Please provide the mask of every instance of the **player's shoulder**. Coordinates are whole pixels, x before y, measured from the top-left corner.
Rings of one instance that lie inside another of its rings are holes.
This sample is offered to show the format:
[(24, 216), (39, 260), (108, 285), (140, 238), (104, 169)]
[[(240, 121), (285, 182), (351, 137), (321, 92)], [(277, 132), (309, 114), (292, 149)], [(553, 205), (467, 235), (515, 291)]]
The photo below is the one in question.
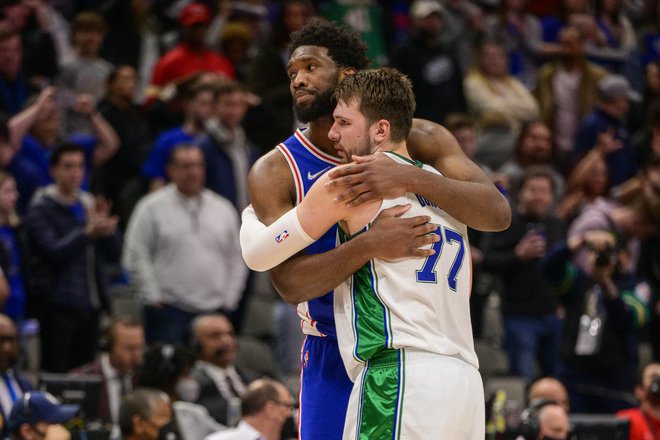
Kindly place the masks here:
[(439, 159), (462, 155), (462, 151), (456, 139), (450, 131), (441, 125), (431, 121), (415, 118), (407, 140), (408, 149), (414, 158), (428, 164), (435, 164)]
[(276, 199), (289, 200), (294, 190), (294, 182), (292, 173), (284, 156), (276, 148), (261, 157), (255, 162), (250, 171), (248, 177), (248, 190), (251, 200), (254, 204), (256, 200), (261, 200), (265, 197), (268, 199)]
[(256, 160), (250, 172), (250, 178), (259, 178), (266, 179), (277, 176), (288, 171), (288, 165), (286, 160), (282, 153), (278, 149), (273, 149)]

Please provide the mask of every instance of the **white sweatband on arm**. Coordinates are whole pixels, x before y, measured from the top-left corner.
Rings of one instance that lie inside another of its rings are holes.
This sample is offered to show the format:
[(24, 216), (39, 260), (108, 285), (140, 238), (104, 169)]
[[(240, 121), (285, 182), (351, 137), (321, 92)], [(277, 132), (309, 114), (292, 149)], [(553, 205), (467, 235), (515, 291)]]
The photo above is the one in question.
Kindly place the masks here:
[(250, 269), (261, 272), (269, 270), (291, 257), (315, 241), (303, 229), (298, 219), (295, 207), (281, 217), (270, 226), (266, 226), (259, 221), (253, 208), (251, 204), (242, 212), (242, 222), (240, 230), (240, 241), (243, 258)]

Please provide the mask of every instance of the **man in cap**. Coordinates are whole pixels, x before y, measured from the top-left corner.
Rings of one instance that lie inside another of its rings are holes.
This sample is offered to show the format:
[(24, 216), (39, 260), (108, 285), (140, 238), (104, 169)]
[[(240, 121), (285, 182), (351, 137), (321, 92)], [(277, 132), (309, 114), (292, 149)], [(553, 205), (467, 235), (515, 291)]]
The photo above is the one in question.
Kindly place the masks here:
[(162, 56), (154, 67), (150, 86), (148, 87), (147, 94), (150, 99), (160, 95), (164, 87), (188, 77), (195, 73), (203, 71), (213, 72), (231, 78), (235, 77), (234, 67), (227, 58), (211, 50), (204, 40), (213, 17), (209, 8), (202, 3), (192, 2), (182, 9), (179, 17), (180, 33), (180, 43)]
[(411, 6), (409, 13), (412, 25), (407, 38), (399, 47), (394, 50), (391, 59), (391, 65), (407, 75), (413, 83), (417, 104), (415, 117), (427, 119), (436, 122), (441, 122), (451, 113), (464, 113), (466, 109), (462, 80), (462, 71), (455, 52), (455, 48), (442, 43), (442, 35), (444, 26), (443, 15), (443, 8), (437, 0), (416, 0)]
[(610, 178), (610, 183), (614, 186), (619, 185), (635, 175), (639, 168), (626, 127), (626, 119), (632, 102), (642, 101), (639, 93), (633, 90), (627, 80), (622, 75), (610, 74), (600, 79), (597, 84), (598, 92), (598, 101), (595, 108), (582, 122), (577, 131), (574, 152), (574, 158), (576, 162), (587, 154), (601, 155), (607, 163)]
[(41, 391), (29, 391), (14, 405), (7, 422), (11, 438), (15, 440), (31, 440), (46, 437), (47, 432), (51, 430), (53, 425), (59, 425), (67, 422), (73, 418), (77, 413), (79, 409), (79, 405), (68, 405), (60, 404), (51, 394)]

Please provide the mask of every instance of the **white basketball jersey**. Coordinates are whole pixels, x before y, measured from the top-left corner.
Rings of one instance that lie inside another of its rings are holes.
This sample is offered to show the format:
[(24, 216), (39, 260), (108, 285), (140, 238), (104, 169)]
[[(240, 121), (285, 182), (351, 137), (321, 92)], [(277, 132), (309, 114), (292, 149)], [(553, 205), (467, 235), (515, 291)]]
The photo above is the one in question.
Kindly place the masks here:
[[(469, 308), (472, 275), (470, 253), (466, 226), (426, 199), (413, 193), (408, 193), (403, 197), (384, 201), (379, 212), (395, 205), (412, 204), (412, 208), (403, 216), (410, 217), (427, 214), (438, 227), (436, 233), (442, 238), (432, 246), (437, 253), (427, 258), (407, 259), (394, 262), (373, 259), (350, 277), (335, 290), (334, 307), (337, 332), (341, 354), (349, 376), (354, 382), (361, 365), (384, 350), (406, 348), (411, 348), (459, 358), (478, 368), (478, 360), (474, 349)], [(338, 230), (338, 239), (341, 243), (351, 239), (343, 231)], [(408, 159), (388, 153), (395, 160), (413, 165)], [(423, 164), (423, 169), (440, 174), (433, 168)]]

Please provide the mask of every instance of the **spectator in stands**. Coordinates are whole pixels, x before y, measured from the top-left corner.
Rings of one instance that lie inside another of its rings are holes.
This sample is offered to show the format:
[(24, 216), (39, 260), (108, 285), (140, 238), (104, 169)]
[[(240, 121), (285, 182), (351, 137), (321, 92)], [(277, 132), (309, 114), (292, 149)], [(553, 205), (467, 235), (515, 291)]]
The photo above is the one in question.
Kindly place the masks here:
[(123, 440), (157, 440), (159, 437), (159, 431), (171, 422), (173, 418), (170, 398), (167, 394), (160, 390), (155, 388), (145, 388), (140, 388), (129, 394), (122, 401), (119, 410), (119, 425)]
[(215, 106), (215, 117), (207, 120), (205, 124), (209, 136), (200, 144), (205, 155), (207, 181), (205, 186), (231, 201), (240, 213), (249, 203), (247, 192), (247, 177), (252, 164), (258, 159), (260, 152), (248, 139), (242, 125), (248, 106), (246, 90), (240, 83), (233, 81), (223, 81), (218, 84), (217, 91), (217, 102)]
[(285, 0), (281, 5), (270, 35), (263, 45), (259, 49), (252, 60), (247, 81), (249, 90), (261, 98), (261, 104), (246, 122), (246, 126), (251, 138), (263, 152), (269, 151), (283, 139), (287, 139), (291, 134), (296, 124), (293, 111), (293, 102), (289, 86), (290, 82), (286, 66), (288, 58), (288, 47), (290, 34), (302, 28), (309, 20), (313, 14), (313, 8), (310, 0)]
[(646, 365), (638, 376), (638, 380), (635, 389), (635, 396), (639, 403), (639, 407), (623, 410), (618, 412), (617, 417), (630, 420), (630, 440), (638, 440), (653, 439), (660, 435), (660, 363), (653, 362)]
[(42, 369), (52, 372), (65, 372), (88, 362), (94, 358), (98, 340), (99, 314), (102, 310), (108, 310), (110, 306), (102, 270), (102, 262), (117, 263), (120, 257), (121, 243), (116, 231), (118, 218), (110, 216), (110, 207), (106, 201), (81, 190), (85, 166), (85, 150), (76, 144), (65, 143), (55, 149), (50, 158), (50, 169), (54, 182), (46, 187), (35, 199), (30, 207), (26, 221), (27, 232), (35, 262), (35, 273), (39, 275), (37, 295), (45, 313), (40, 316)]
[(477, 139), (476, 146), (475, 158), (478, 162), (487, 166), (496, 171), (512, 158), (515, 146), (520, 135), (518, 132), (514, 132), (509, 121), (504, 115), (487, 111), (483, 113), (477, 124), (479, 135)]
[(162, 56), (154, 67), (150, 86), (147, 92), (147, 97), (154, 98), (161, 94), (164, 88), (200, 71), (208, 71), (220, 74), (229, 78), (235, 77), (235, 72), (231, 63), (227, 58), (212, 51), (206, 43), (205, 38), (212, 16), (210, 9), (204, 3), (191, 2), (181, 10), (179, 21), (181, 28), (181, 43)]
[(543, 40), (550, 43), (559, 41), (560, 37), (560, 32), (566, 27), (572, 25), (576, 19), (587, 18), (594, 20), (589, 13), (590, 2), (587, 0), (559, 0), (557, 8), (556, 14), (543, 17), (541, 22), (543, 33)]
[(412, 22), (408, 36), (404, 42), (392, 51), (391, 65), (407, 75), (413, 83), (417, 102), (415, 116), (440, 123), (448, 114), (456, 112), (465, 112), (466, 108), (463, 90), (461, 68), (451, 48), (443, 46), (440, 39), (443, 23), (442, 13), (443, 9), (439, 2), (432, 0), (416, 0), (410, 7), (410, 18)]
[(246, 81), (247, 79), (251, 55), (251, 50), (254, 43), (254, 36), (251, 29), (248, 24), (239, 21), (227, 22), (223, 27), (219, 36), (220, 53), (227, 57), (236, 73), (235, 78), (240, 81)]
[(632, 129), (642, 129), (648, 123), (649, 119), (653, 119), (653, 111), (660, 107), (660, 64), (657, 60), (646, 65), (645, 70), (645, 84), (642, 96), (643, 99), (642, 104), (639, 108), (639, 115), (636, 121), (634, 119), (631, 123), (635, 124)]
[(69, 92), (74, 95), (82, 93), (92, 95), (98, 102), (105, 93), (107, 77), (113, 69), (112, 64), (100, 57), (99, 52), (104, 40), (108, 27), (104, 17), (95, 12), (80, 12), (74, 19), (72, 25), (72, 32), (73, 52), (70, 57), (62, 61), (58, 83), (59, 92)]
[(538, 80), (535, 94), (539, 104), (542, 119), (551, 129), (556, 144), (555, 161), (562, 174), (567, 175), (572, 165), (572, 157), (574, 148), (575, 134), (580, 123), (592, 109), (596, 103), (597, 97), (597, 82), (607, 73), (604, 69), (586, 60), (583, 45), (583, 39), (576, 27), (565, 27), (559, 34), (560, 55), (557, 59), (542, 66), (538, 74)]
[(191, 377), (191, 370), (195, 360), (194, 355), (188, 348), (182, 345), (156, 343), (149, 346), (145, 354), (143, 364), (139, 374), (139, 382), (141, 387), (148, 387), (160, 389), (166, 393), (172, 403), (172, 411), (182, 440), (195, 440), (200, 439), (213, 432), (223, 429), (223, 426), (217, 423), (203, 406), (193, 403), (199, 394), (199, 384)]
[(475, 65), (467, 74), (463, 83), (469, 110), (478, 118), (486, 111), (497, 112), (508, 118), (514, 131), (518, 132), (523, 123), (537, 119), (539, 115), (539, 108), (533, 96), (520, 80), (508, 73), (506, 57), (501, 45), (493, 42), (486, 42), (481, 45)]
[(137, 71), (137, 85), (134, 98), (137, 104), (143, 104), (145, 99), (145, 92), (150, 81), (153, 68), (162, 53), (161, 41), (158, 22), (152, 13), (152, 3), (147, 0), (120, 0), (113, 2), (106, 2), (102, 4), (100, 10), (109, 23), (109, 30), (101, 50), (101, 56), (115, 66), (130, 65)]
[(93, 361), (75, 369), (71, 373), (100, 376), (103, 380), (104, 386), (98, 402), (97, 417), (107, 422), (117, 424), (119, 420), (119, 409), (121, 400), (137, 386), (137, 370), (142, 362), (144, 347), (144, 331), (141, 324), (131, 316), (118, 316), (111, 319), (104, 332), (99, 345), (103, 353)]
[(72, 35), (73, 49), (71, 55), (61, 62), (60, 73), (56, 81), (58, 88), (58, 98), (64, 101), (68, 101), (69, 105), (65, 105), (66, 115), (67, 131), (89, 133), (91, 128), (88, 120), (72, 111), (71, 107), (76, 95), (85, 94), (93, 97), (95, 103), (99, 102), (103, 97), (106, 91), (106, 81), (113, 68), (111, 64), (99, 56), (99, 52), (107, 31), (107, 25), (105, 19), (96, 12), (85, 11), (76, 15), (72, 24)]
[(619, 185), (635, 175), (639, 169), (639, 165), (635, 156), (626, 127), (626, 120), (632, 101), (637, 102), (641, 100), (641, 96), (631, 88), (627, 80), (623, 76), (611, 74), (601, 78), (598, 82), (599, 101), (593, 111), (587, 115), (578, 128), (575, 141), (574, 161), (579, 160), (599, 143), (601, 136), (612, 136), (611, 147), (605, 156), (612, 186)]
[[(3, 420), (7, 420), (16, 401), (25, 393), (33, 389), (32, 385), (17, 368), (17, 362), (20, 350), (19, 345), (19, 337), (16, 326), (12, 320), (4, 314), (0, 314), (0, 373), (3, 379), (0, 383), (0, 415)], [(0, 434), (3, 438), (7, 437), (9, 433), (6, 422), (0, 429)]]
[(12, 149), (16, 153), (8, 168), (16, 179), (20, 193), (19, 204), (19, 213), (25, 211), (36, 189), (52, 182), (49, 170), (49, 161), (56, 144), (61, 141), (69, 141), (81, 146), (85, 155), (85, 169), (81, 189), (88, 190), (92, 169), (103, 164), (115, 154), (119, 144), (116, 132), (97, 110), (92, 98), (88, 95), (78, 95), (73, 104), (73, 110), (82, 115), (90, 121), (94, 136), (71, 133), (61, 134), (61, 113), (63, 109), (57, 101), (56, 90), (50, 86), (41, 92), (35, 102), (9, 121)]
[[(29, 55), (19, 60), (24, 76), (22, 80), (37, 88), (41, 88), (56, 76), (58, 71), (58, 53), (56, 47), (57, 39), (61, 37), (62, 30), (57, 28), (64, 23), (63, 19), (55, 12), (48, 2), (44, 1), (5, 0), (0, 5), (0, 28), (7, 32), (19, 35), (21, 43), (20, 48), (21, 52)], [(14, 110), (20, 110), (21, 105)]]
[(637, 51), (637, 36), (633, 25), (623, 11), (623, 0), (596, 0), (594, 14), (595, 27), (592, 38), (588, 41), (585, 48), (587, 54), (591, 60), (599, 64), (611, 72), (625, 74), (625, 68), (630, 61), (631, 55)]
[(541, 166), (546, 167), (553, 177), (555, 194), (555, 200), (559, 200), (563, 196), (565, 189), (565, 183), (563, 177), (552, 167), (553, 150), (552, 135), (547, 125), (540, 121), (536, 120), (523, 125), (515, 146), (514, 156), (500, 167), (497, 171), (507, 177), (511, 185), (515, 186), (528, 168), (534, 166)]
[(562, 406), (568, 414), (570, 407), (570, 402), (568, 396), (568, 392), (563, 384), (555, 378), (551, 377), (542, 377), (531, 384), (527, 394), (527, 401), (530, 402), (542, 400), (551, 400)]
[(556, 52), (556, 47), (543, 42), (541, 25), (538, 18), (526, 11), (526, 1), (516, 0), (501, 0), (498, 10), (486, 19), (484, 32), (486, 40), (499, 44), (505, 53), (510, 74), (515, 77), (530, 90), (535, 87), (537, 70), (543, 58)]
[(538, 410), (538, 422), (539, 430), (538, 437), (534, 440), (542, 440), (546, 439), (559, 440), (569, 440), (570, 426), (567, 412), (560, 404), (548, 403)]
[(637, 134), (633, 144), (636, 156), (640, 164), (644, 165), (654, 156), (660, 157), (660, 99), (658, 103), (651, 108), (644, 123), (644, 128)]
[(141, 166), (151, 147), (151, 139), (148, 124), (142, 112), (133, 102), (137, 83), (137, 73), (131, 66), (123, 65), (113, 70), (107, 79), (107, 92), (104, 99), (98, 105), (99, 110), (118, 135), (119, 141), (119, 146), (116, 154), (94, 172), (92, 187), (96, 194), (102, 194), (113, 202), (113, 211), (119, 215), (122, 229), (124, 229), (133, 207), (137, 201), (146, 191), (146, 184), (141, 175)]
[(21, 36), (17, 33), (0, 28), (0, 109), (11, 116), (17, 114), (22, 108), (30, 94), (34, 92), (36, 88), (29, 84), (27, 75), (23, 69), (23, 44), (21, 40)]
[[(660, 186), (660, 168), (657, 163), (648, 166), (646, 171), (652, 178), (640, 180), (637, 190), (630, 190), (631, 194), (626, 195), (626, 201), (619, 202), (602, 198), (598, 198), (590, 205), (586, 207), (576, 219), (572, 222), (568, 231), (568, 237), (579, 236), (589, 230), (609, 229), (614, 231), (623, 241), (629, 255), (621, 269), (627, 273), (633, 273), (637, 271), (640, 258), (640, 246), (642, 242), (653, 241), (655, 235), (660, 227), (660, 195), (655, 188)], [(591, 266), (588, 261), (588, 250), (582, 249), (577, 251), (573, 262), (586, 272), (590, 272)]]
[(280, 439), (285, 422), (291, 417), (296, 404), (287, 388), (279, 382), (269, 379), (259, 379), (250, 384), (242, 398), (241, 407), (242, 417), (238, 427), (207, 436), (204, 440), (236, 440), (259, 439)]
[(202, 140), (205, 134), (205, 123), (214, 116), (218, 91), (215, 86), (204, 83), (194, 83), (184, 93), (183, 102), (185, 121), (183, 125), (164, 132), (158, 136), (153, 147), (142, 168), (142, 174), (150, 180), (149, 187), (152, 191), (162, 187), (168, 182), (166, 170), (168, 159), (173, 149), (180, 144), (196, 143)]
[(564, 240), (564, 224), (551, 213), (555, 195), (554, 178), (545, 168), (532, 167), (523, 175), (512, 203), (514, 207), (511, 226), (505, 231), (493, 234), (487, 239), (484, 251), (483, 269), (501, 275), (503, 287), (501, 293), (502, 301), (501, 308), (505, 329), (505, 347), (508, 355), (510, 374), (523, 377), (530, 383), (535, 377), (535, 362), (537, 360), (543, 377), (557, 373), (561, 333), (561, 321), (559, 313), (559, 298), (544, 281), (541, 270), (541, 260), (552, 245)]
[(68, 422), (75, 417), (79, 410), (79, 405), (61, 404), (49, 393), (42, 391), (29, 391), (16, 402), (7, 420), (7, 426), (13, 440), (31, 440), (36, 438), (51, 439), (64, 439), (63, 434), (69, 434), (61, 425)]
[[(637, 267), (638, 272), (646, 277), (650, 283), (652, 288), (649, 339), (652, 350), (652, 358), (660, 362), (660, 261), (657, 257), (660, 253), (660, 236), (657, 232), (660, 228), (660, 156), (651, 156), (643, 170), (636, 178), (632, 179), (625, 184), (626, 188), (619, 196), (619, 200), (625, 203), (632, 204), (633, 212), (641, 211), (642, 217), (649, 217), (643, 224), (648, 229), (648, 222), (652, 223), (656, 233), (638, 234), (639, 225), (630, 225), (631, 235), (642, 238)], [(616, 224), (626, 224), (619, 219)], [(642, 205), (635, 208), (635, 204)], [(617, 217), (621, 217), (620, 211)]]
[(474, 59), (473, 53), (484, 30), (485, 26), (485, 14), (481, 7), (474, 2), (468, 2), (460, 0), (444, 0), (443, 4), (444, 24), (441, 38), (444, 44), (450, 47), (456, 47), (456, 51), (461, 67), (461, 71), (465, 72), (472, 66)]
[(2, 311), (9, 316), (16, 322), (22, 323), (26, 316), (26, 284), (27, 280), (25, 276), (24, 263), (27, 251), (23, 227), (16, 211), (16, 205), (18, 198), (15, 179), (7, 172), (0, 170), (0, 253), (1, 257), (0, 264), (3, 274), (0, 278), (0, 297), (5, 292), (7, 296), (2, 306)]
[(189, 342), (190, 323), (199, 313), (214, 312), (234, 313), (245, 285), (247, 270), (242, 260), (238, 238), (239, 226), (238, 213), (229, 201), (204, 188), (205, 165), (202, 151), (196, 146), (184, 145), (173, 149), (167, 169), (173, 183), (146, 196), (138, 203), (127, 228), (123, 262), (142, 301), (146, 336), (149, 343), (159, 340), (176, 343)]
[[(629, 257), (625, 248), (623, 240), (606, 227), (570, 237), (567, 244), (560, 244), (548, 253), (543, 263), (544, 273), (551, 285), (559, 289), (566, 312), (564, 323), (562, 347), (562, 369), (558, 376), (568, 389), (572, 411), (579, 413), (612, 413), (630, 406), (635, 376), (639, 360), (639, 329), (648, 322), (649, 285), (644, 279), (621, 271)], [(588, 253), (589, 274), (571, 263), (571, 256), (583, 247)]]
[(233, 399), (241, 398), (249, 384), (257, 378), (255, 373), (235, 366), (237, 350), (237, 341), (233, 325), (225, 316), (217, 314), (199, 315), (193, 322), (191, 330), (193, 344), (197, 352), (198, 359), (193, 370), (193, 376), (200, 386), (200, 392), (197, 402), (207, 408), (209, 412), (219, 423), (227, 425), (230, 407)]
[(584, 209), (600, 200), (607, 202), (610, 189), (608, 168), (604, 158), (610, 145), (615, 142), (611, 136), (605, 135), (600, 138), (599, 144), (578, 162), (569, 176), (567, 186), (567, 192), (558, 205), (557, 212), (559, 217), (569, 222), (574, 220)]

